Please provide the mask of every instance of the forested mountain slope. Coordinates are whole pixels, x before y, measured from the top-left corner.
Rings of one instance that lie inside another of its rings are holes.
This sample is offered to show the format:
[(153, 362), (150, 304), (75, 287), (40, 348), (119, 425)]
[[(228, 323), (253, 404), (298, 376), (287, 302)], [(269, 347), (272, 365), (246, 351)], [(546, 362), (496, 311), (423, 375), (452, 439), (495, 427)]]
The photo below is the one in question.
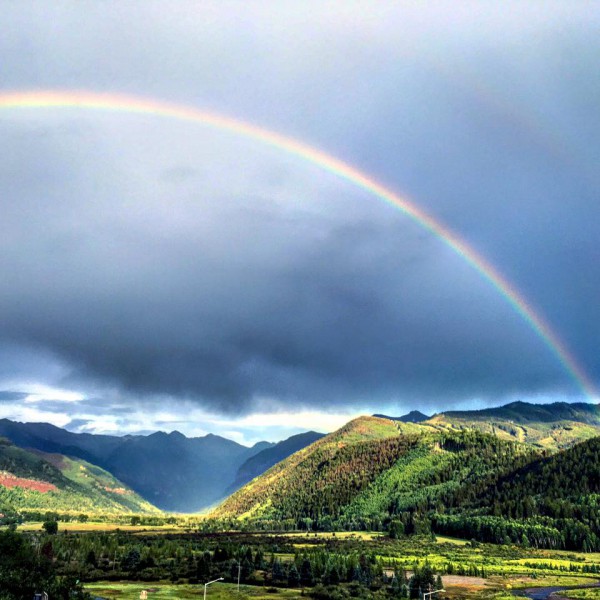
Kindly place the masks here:
[(540, 459), (523, 468), (511, 472), (509, 477), (502, 478), (496, 486), (479, 495), (480, 499), (477, 506), (490, 506), (493, 514), (504, 514), (511, 517), (518, 517), (539, 515), (568, 517), (578, 514), (573, 508), (575, 504), (580, 505), (591, 497), (600, 494), (600, 438), (594, 438), (551, 456)]
[(291, 437), (263, 450), (251, 457), (242, 464), (238, 470), (235, 480), (228, 490), (228, 494), (232, 493), (279, 462), (283, 460), (295, 452), (324, 437), (324, 434), (318, 433), (310, 430), (309, 432), (298, 434)]
[(469, 411), (450, 411), (443, 413), (447, 418), (465, 419), (471, 421), (497, 419), (508, 420), (522, 424), (533, 422), (539, 423), (544, 422), (571, 421), (600, 426), (600, 407), (594, 404), (586, 403), (575, 403), (557, 402), (549, 404), (535, 404), (518, 401), (503, 406)]
[(60, 455), (24, 450), (13, 445), (8, 440), (0, 439), (0, 512), (6, 514), (30, 510), (51, 510), (56, 511), (120, 513), (127, 512), (146, 513), (160, 513), (158, 509), (147, 502), (125, 485), (101, 468), (81, 460), (73, 459)]
[(356, 420), (283, 461), (236, 492), (215, 511), (214, 516), (241, 519), (262, 528), (383, 529), (395, 535), (436, 532), (495, 542), (600, 551), (600, 438), (593, 438), (557, 452), (482, 432), (478, 428), (432, 427), (427, 423), (419, 425), (365, 417)]
[(528, 463), (541, 455), (539, 451), (474, 431), (432, 432), (415, 425), (371, 417), (362, 417), (290, 457), (251, 482), (228, 499), (217, 510), (214, 516), (232, 516), (262, 521), (297, 521), (308, 518), (318, 527), (332, 524), (344, 528), (380, 528), (393, 514), (426, 512), (439, 506), (456, 504), (455, 495), (460, 487), (470, 482), (496, 480), (509, 470)]
[(410, 452), (403, 456), (390, 468), (377, 477), (369, 487), (356, 496), (352, 502), (342, 510), (340, 524), (350, 529), (354, 525), (378, 528), (393, 516), (402, 515), (404, 521), (403, 526), (407, 533), (419, 532), (419, 519), (424, 519), (433, 511), (447, 512), (465, 506), (485, 490), (493, 488), (502, 477), (507, 476), (519, 467), (527, 465), (543, 456), (543, 452), (522, 444), (501, 440), (494, 436), (473, 430), (422, 435)]
[[(506, 474), (496, 484), (469, 494), (472, 499), (465, 507), (464, 514), (447, 522), (440, 520), (440, 525), (456, 533), (467, 534), (472, 533), (496, 541), (500, 534), (492, 532), (488, 522), (483, 519), (477, 519), (478, 515), (485, 515), (505, 521), (514, 520), (534, 523), (544, 527), (543, 535), (550, 545), (588, 550), (600, 550), (600, 438), (594, 438), (551, 456), (547, 456)], [(515, 541), (523, 541), (508, 531), (507, 536)], [(534, 543), (535, 539), (528, 539), (525, 533), (526, 543)]]
[(316, 519), (326, 516), (337, 516), (338, 508), (352, 499), (357, 490), (363, 489), (380, 472), (387, 468), (414, 443), (414, 436), (399, 436), (399, 426), (392, 421), (371, 417), (361, 417), (350, 422), (340, 429), (292, 455), (249, 483), (219, 506), (213, 514), (217, 516), (241, 516), (271, 520), (311, 518)]

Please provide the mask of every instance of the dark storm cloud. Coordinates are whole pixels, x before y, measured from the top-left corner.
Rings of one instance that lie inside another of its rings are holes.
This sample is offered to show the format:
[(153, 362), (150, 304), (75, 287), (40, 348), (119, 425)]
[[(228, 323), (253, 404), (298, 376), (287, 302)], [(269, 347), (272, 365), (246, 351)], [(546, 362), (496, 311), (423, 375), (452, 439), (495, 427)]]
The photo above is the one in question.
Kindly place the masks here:
[[(127, 414), (126, 400), (158, 407), (168, 397), (191, 400), (217, 411), (239, 413), (267, 404), (329, 406), (392, 402), (445, 406), (474, 398), (495, 400), (517, 396), (579, 393), (559, 361), (499, 294), (446, 246), (393, 209), (332, 176), (257, 143), (191, 125), (146, 117), (42, 110), (29, 112), (0, 112), (0, 210), (0, 272), (0, 349), (20, 348), (20, 372), (37, 359), (39, 378), (92, 395), (115, 389), (121, 401), (44, 402), (40, 409), (72, 415)], [(206, 4), (203, 11), (148, 3), (143, 11), (122, 5), (107, 19), (101, 3), (33, 5), (29, 12), (6, 5), (8, 33), (0, 38), (6, 87), (72, 87), (147, 94), (220, 110), (315, 142), (409, 195), (473, 244), (537, 306), (588, 372), (599, 380), (600, 286), (597, 236), (599, 179), (593, 167), (600, 155), (600, 89), (595, 74), (600, 48), (584, 10), (539, 12), (532, 3), (510, 13), (471, 14), (464, 4), (450, 23), (444, 11), (400, 7), (391, 11), (384, 2), (358, 15), (341, 5), (317, 15), (292, 4), (274, 10), (251, 6), (235, 20), (228, 9)]]

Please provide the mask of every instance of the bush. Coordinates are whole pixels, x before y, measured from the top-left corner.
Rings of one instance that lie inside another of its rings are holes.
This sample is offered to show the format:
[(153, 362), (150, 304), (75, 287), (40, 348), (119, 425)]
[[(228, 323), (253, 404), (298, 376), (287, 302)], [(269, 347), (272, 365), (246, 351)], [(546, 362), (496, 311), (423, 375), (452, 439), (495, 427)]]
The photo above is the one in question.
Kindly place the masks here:
[(348, 587), (331, 585), (327, 586), (319, 584), (307, 593), (309, 596), (318, 600), (346, 600), (350, 598), (359, 598), (362, 600), (369, 600), (373, 598), (373, 596), (369, 590), (359, 584), (352, 584)]
[(46, 533), (50, 535), (54, 535), (58, 533), (58, 522), (55, 520), (47, 520), (42, 524), (42, 528), (46, 531)]

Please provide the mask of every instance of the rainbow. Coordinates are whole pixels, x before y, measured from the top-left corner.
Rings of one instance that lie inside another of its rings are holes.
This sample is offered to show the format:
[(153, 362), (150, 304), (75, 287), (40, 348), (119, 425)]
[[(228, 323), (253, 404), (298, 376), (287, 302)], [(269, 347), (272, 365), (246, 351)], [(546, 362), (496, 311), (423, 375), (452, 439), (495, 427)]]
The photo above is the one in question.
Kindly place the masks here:
[(255, 125), (222, 115), (203, 111), (194, 107), (147, 98), (109, 93), (67, 90), (38, 90), (34, 91), (16, 91), (0, 93), (0, 109), (37, 109), (44, 108), (96, 110), (131, 113), (185, 121), (225, 131), (257, 141), (307, 161), (364, 190), (399, 210), (442, 241), (472, 267), (497, 290), (543, 341), (588, 398), (595, 399), (598, 395), (594, 384), (549, 325), (534, 309), (518, 290), (493, 266), (451, 230), (421, 209), (413, 202), (389, 189), (354, 167), (320, 150), (300, 141)]

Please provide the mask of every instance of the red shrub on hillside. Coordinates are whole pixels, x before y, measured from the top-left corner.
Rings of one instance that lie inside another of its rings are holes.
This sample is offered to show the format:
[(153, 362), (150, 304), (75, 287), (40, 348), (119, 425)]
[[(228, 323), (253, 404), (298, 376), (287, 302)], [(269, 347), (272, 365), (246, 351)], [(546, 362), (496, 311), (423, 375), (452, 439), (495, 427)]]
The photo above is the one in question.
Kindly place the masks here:
[(10, 488), (15, 487), (26, 489), (34, 490), (42, 493), (46, 493), (50, 491), (55, 491), (58, 489), (55, 485), (50, 483), (17, 477), (7, 472), (0, 472), (0, 485)]

